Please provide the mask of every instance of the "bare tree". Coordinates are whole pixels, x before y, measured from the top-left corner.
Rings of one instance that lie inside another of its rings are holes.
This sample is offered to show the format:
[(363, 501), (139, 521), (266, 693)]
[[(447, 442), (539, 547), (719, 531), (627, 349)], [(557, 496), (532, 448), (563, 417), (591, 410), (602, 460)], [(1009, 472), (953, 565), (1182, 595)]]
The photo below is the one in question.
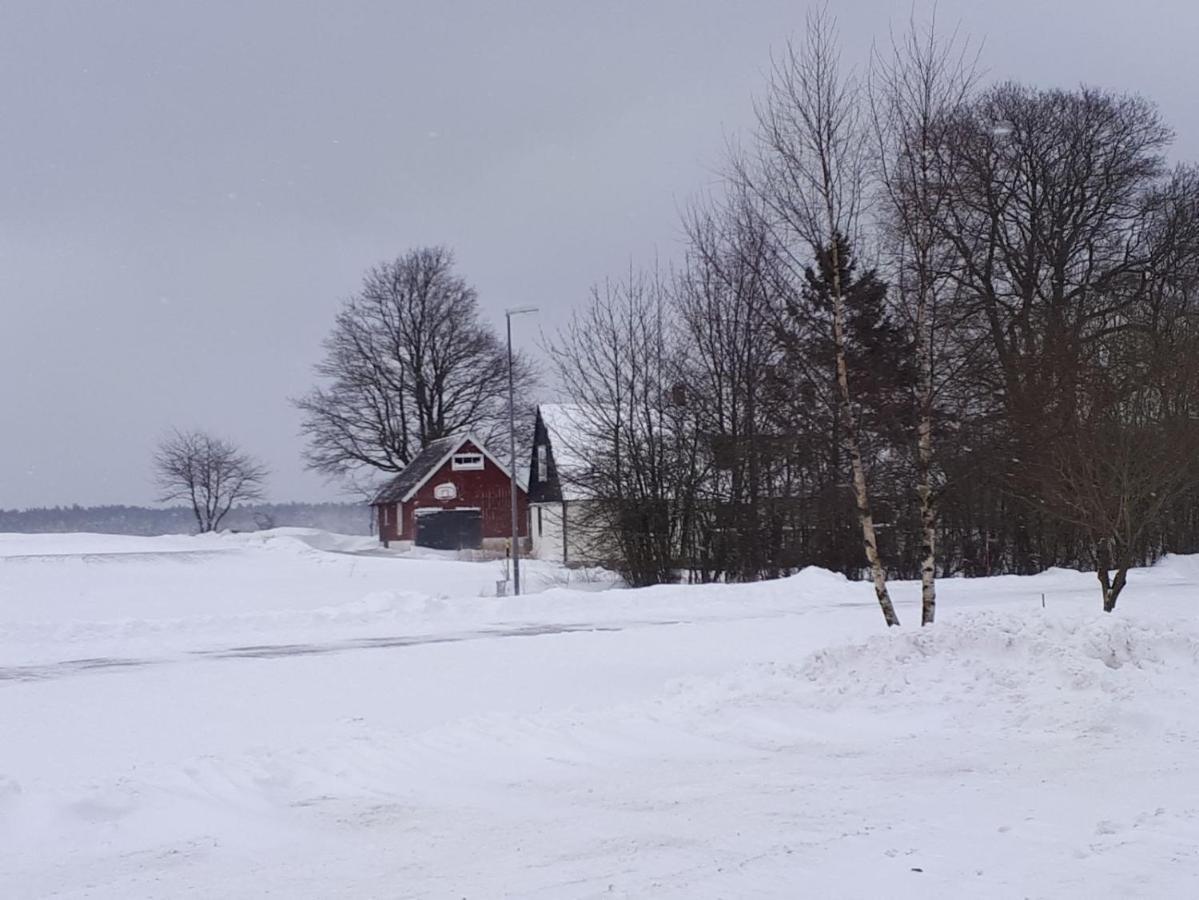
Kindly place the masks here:
[(191, 505), (200, 533), (215, 531), (235, 504), (262, 499), (268, 470), (264, 465), (229, 442), (198, 430), (176, 431), (161, 442), (154, 456), (156, 482), (161, 492), (158, 499), (163, 502), (183, 500)]
[(842, 438), (849, 463), (862, 540), (879, 604), (888, 627), (900, 624), (887, 588), (885, 567), (879, 549), (845, 351), (845, 295), (841, 280), (847, 265), (839, 258), (843, 247), (858, 243), (868, 141), (863, 126), (857, 83), (840, 69), (834, 22), (826, 8), (808, 14), (803, 43), (790, 44), (774, 64), (766, 101), (758, 109), (758, 153), (752, 164), (733, 160), (738, 181), (769, 211), (768, 223), (799, 284), (809, 259), (828, 255), (837, 387), (842, 413)]
[(1073, 365), (1071, 417), (1064, 420), (1040, 420), (1034, 438), (1040, 446), (1024, 462), (1025, 479), (1047, 516), (1078, 528), (1088, 540), (1102, 590), (1104, 611), (1113, 611), (1127, 579), (1128, 570), (1145, 551), (1147, 541), (1164, 527), (1164, 518), (1180, 492), (1194, 490), (1198, 478), (1193, 461), (1199, 453), (1199, 325), (1199, 181), (1194, 170), (1178, 170), (1158, 196), (1148, 229), (1154, 263), (1151, 271), (1127, 284), (1136, 301), (1112, 316), (1093, 343), (1093, 350)]
[[(1020, 539), (1035, 528), (1052, 538), (1040, 548), (1049, 559), (1091, 556), (1098, 568), (1107, 610), (1113, 608), (1126, 570), (1160, 522), (1170, 494), (1185, 483), (1171, 481), (1177, 447), (1187, 447), (1185, 420), (1172, 417), (1146, 373), (1154, 358), (1168, 358), (1161, 346), (1149, 353), (1143, 345), (1163, 327), (1160, 312), (1194, 283), (1196, 190), (1193, 173), (1168, 171), (1163, 156), (1172, 135), (1153, 106), (1143, 99), (1085, 88), (1076, 91), (1038, 90), (1010, 84), (995, 87), (957, 113), (939, 175), (948, 196), (937, 217), (939, 231), (954, 251), (949, 274), (959, 291), (964, 313), (954, 326), (963, 342), (977, 348), (969, 375), (975, 396), (996, 398), (989, 414), (1003, 417), (1007, 433), (1000, 445), (1009, 464), (1000, 474), (1007, 491), (1022, 504)], [(1187, 369), (1185, 356), (1174, 357), (1173, 368)]]
[[(315, 370), (325, 383), (294, 402), (304, 415), (302, 429), (309, 442), (306, 456), (309, 467), (330, 476), (350, 477), (356, 471), (398, 472), (429, 442), (465, 428), (477, 429), (483, 441), (506, 428), (507, 364), (505, 348), (496, 333), (480, 321), (476, 291), (453, 272), (453, 253), (444, 247), (419, 248), (368, 271), (359, 293), (346, 301), (325, 344), (325, 357)], [(529, 393), (535, 381), (532, 366), (518, 354), (513, 368), (517, 395)]]
[[(784, 355), (773, 336), (774, 284), (769, 237), (751, 198), (737, 193), (724, 203), (693, 207), (685, 221), (690, 247), (684, 268), (675, 279), (672, 306), (688, 351), (681, 359), (679, 377), (686, 385), (685, 400), (693, 427), (700, 432), (705, 460), (687, 556), (699, 580), (722, 578), (748, 581), (783, 574), (799, 562), (797, 518), (809, 508), (795, 494), (795, 422), (782, 412), (792, 408), (793, 383), (784, 386), (779, 376)], [(805, 425), (815, 417), (803, 415), (798, 420)]]
[[(1091, 373), (1083, 381), (1082, 415), (1046, 436), (1044, 449), (1027, 465), (1027, 475), (1036, 479), (1037, 500), (1050, 518), (1078, 527), (1090, 542), (1105, 611), (1112, 612), (1147, 538), (1162, 526), (1162, 519), (1180, 489), (1194, 485), (1196, 475), (1192, 461), (1199, 450), (1199, 422), (1190, 410), (1172, 404), (1170, 386), (1145, 379), (1151, 373), (1168, 374), (1168, 381), (1183, 380), (1193, 388), (1197, 378), (1194, 335), (1186, 341), (1187, 352), (1168, 359), (1121, 360), (1121, 366)], [(1161, 349), (1159, 342), (1135, 340), (1142, 350)], [(1169, 369), (1157, 369), (1165, 361)]]
[(934, 21), (922, 30), (913, 19), (904, 35), (892, 36), (890, 57), (876, 52), (869, 94), (876, 145), (882, 243), (888, 252), (893, 291), (910, 322), (916, 357), (916, 486), (921, 532), (920, 573), (922, 589), (922, 625), (932, 624), (935, 619), (937, 508), (934, 462), (934, 416), (939, 370), (944, 362), (942, 321), (951, 311), (944, 308), (953, 291), (945, 276), (951, 248), (937, 227), (949, 195), (942, 189), (940, 172), (955, 115), (968, 101), (975, 81), (975, 58), (953, 33), (947, 39), (938, 35)]
[(608, 555), (627, 582), (635, 586), (671, 582), (678, 579), (679, 557), (694, 511), (695, 433), (689, 422), (685, 404), (675, 403), (672, 394), (677, 382), (678, 356), (665, 283), (655, 274), (631, 272), (625, 280), (594, 287), (589, 305), (576, 313), (548, 348), (563, 392), (572, 404), (573, 453), (587, 461), (572, 476), (573, 486), (590, 497), (588, 521), (582, 524), (591, 546)]
[(1149, 238), (1157, 187), (1166, 173), (1162, 156), (1171, 134), (1147, 101), (1085, 88), (1076, 92), (1037, 90), (1009, 84), (992, 89), (959, 112), (950, 135), (939, 181), (948, 195), (939, 207), (938, 227), (955, 252), (951, 276), (972, 308), (961, 326), (986, 340), (977, 345), (996, 377), (989, 386), (1009, 414), (1024, 410), (1036, 416), (1070, 417), (1076, 367), (1112, 328), (1124, 328), (1124, 311), (1139, 301), (1136, 291), (1126, 289), (1152, 269), (1154, 245)]

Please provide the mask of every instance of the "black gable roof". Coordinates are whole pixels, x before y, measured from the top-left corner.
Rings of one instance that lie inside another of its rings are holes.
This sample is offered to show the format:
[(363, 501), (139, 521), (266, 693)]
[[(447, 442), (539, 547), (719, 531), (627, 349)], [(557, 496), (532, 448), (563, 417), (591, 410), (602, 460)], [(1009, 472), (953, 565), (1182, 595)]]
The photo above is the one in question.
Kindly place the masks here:
[(412, 460), (407, 467), (381, 489), (373, 500), (372, 505), (399, 502), (428, 475), (437, 468), (447, 454), (451, 453), (459, 446), (467, 441), (469, 435), (459, 434), (435, 440), (424, 447)]

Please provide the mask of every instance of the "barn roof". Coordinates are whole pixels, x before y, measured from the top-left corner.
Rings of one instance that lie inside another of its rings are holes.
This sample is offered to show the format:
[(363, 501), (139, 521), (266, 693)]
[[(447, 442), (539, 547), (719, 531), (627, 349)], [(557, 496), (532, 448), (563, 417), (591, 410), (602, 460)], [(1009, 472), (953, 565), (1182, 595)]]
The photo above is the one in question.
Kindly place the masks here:
[(452, 454), (466, 439), (466, 435), (455, 435), (430, 442), (419, 452), (399, 474), (381, 488), (373, 501), (374, 505), (385, 503), (402, 502), (406, 495), (417, 487), (421, 481), (439, 467), (446, 456)]
[[(509, 469), (488, 452), (484, 444), (470, 433), (460, 433), (433, 441), (424, 447), (399, 474), (381, 488), (372, 501), (372, 505), (405, 502), (465, 444), (470, 442), (508, 477)], [(519, 485), (523, 490), (526, 486), (518, 480)]]

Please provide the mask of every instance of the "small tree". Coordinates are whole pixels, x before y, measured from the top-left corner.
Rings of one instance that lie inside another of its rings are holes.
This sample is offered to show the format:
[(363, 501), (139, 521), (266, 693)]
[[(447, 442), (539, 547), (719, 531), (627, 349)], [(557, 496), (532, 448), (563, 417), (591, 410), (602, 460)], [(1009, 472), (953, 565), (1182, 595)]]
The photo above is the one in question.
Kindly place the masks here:
[(198, 430), (176, 431), (161, 442), (154, 457), (157, 484), (161, 492), (158, 499), (163, 502), (184, 500), (190, 502), (200, 533), (215, 531), (234, 504), (262, 499), (268, 470), (264, 465), (229, 442)]

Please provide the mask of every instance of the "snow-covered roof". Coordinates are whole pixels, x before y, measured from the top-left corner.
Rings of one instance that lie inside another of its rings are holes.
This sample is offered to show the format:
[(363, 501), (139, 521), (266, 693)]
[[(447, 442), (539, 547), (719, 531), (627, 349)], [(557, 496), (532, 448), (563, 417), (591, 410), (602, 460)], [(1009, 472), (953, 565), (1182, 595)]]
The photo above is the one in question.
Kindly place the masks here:
[(661, 440), (672, 424), (661, 410), (642, 411), (630, 420), (628, 416), (623, 417), (612, 407), (567, 403), (540, 404), (538, 411), (550, 441), (562, 500), (593, 499), (603, 479), (597, 479), (596, 462), (600, 456), (611, 451), (617, 443), (627, 446), (631, 433), (648, 439), (653, 433)]
[(588, 420), (586, 408), (578, 404), (542, 404), (537, 408), (550, 442), (563, 499), (581, 499), (585, 492), (581, 490), (580, 482), (587, 472)]

